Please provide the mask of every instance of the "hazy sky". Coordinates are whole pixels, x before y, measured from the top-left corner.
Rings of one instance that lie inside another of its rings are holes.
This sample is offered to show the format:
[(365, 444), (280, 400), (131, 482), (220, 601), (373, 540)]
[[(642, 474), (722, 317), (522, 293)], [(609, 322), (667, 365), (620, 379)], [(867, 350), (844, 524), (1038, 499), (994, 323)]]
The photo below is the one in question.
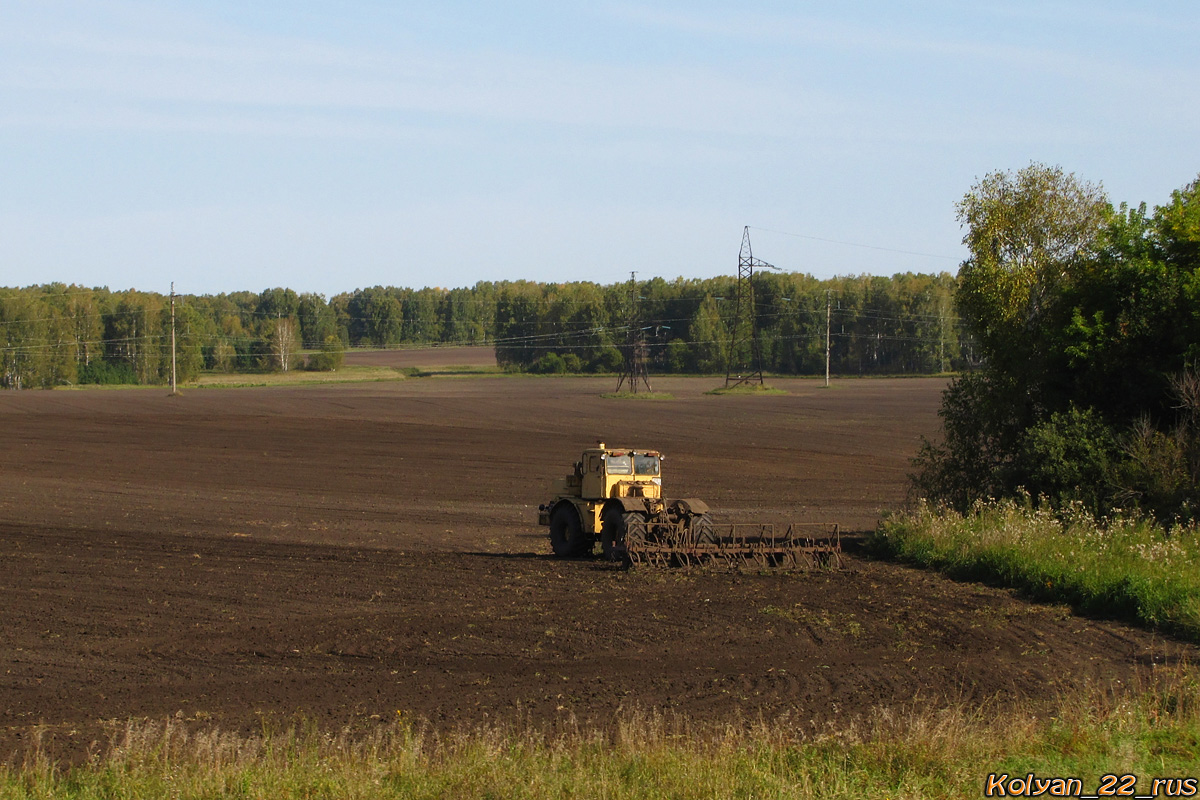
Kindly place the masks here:
[(0, 286), (62, 281), (94, 286), (205, 293), (283, 286), (329, 294), (370, 285), (463, 287), (479, 280), (621, 281), (629, 274), (699, 277), (735, 272), (743, 227), (750, 224), (755, 256), (787, 269), (818, 275), (955, 271), (963, 253), (953, 205), (984, 173), (1045, 161), (1104, 185), (1113, 201), (1160, 203), (1200, 173), (1200, 5), (1193, 1), (759, 2), (503, 2), (141, 2), (0, 0)]

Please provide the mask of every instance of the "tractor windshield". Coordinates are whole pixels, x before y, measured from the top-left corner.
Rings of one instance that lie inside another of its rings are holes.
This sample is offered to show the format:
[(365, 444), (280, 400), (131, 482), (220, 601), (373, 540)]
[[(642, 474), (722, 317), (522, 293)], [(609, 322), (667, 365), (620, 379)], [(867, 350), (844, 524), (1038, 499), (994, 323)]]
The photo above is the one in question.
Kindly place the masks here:
[(612, 475), (628, 475), (633, 474), (632, 460), (629, 454), (622, 454), (618, 455), (609, 453), (605, 460), (607, 474)]
[(636, 474), (658, 476), (660, 471), (660, 460), (657, 455), (641, 454), (635, 454), (634, 459), (634, 470)]

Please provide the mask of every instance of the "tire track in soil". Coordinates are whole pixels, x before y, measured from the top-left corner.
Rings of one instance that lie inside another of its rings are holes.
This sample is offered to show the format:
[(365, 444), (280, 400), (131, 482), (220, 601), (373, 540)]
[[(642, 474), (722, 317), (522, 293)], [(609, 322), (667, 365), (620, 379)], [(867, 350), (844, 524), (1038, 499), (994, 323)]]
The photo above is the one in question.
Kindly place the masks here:
[[(1116, 623), (1077, 618), (1062, 609), (1023, 603), (1002, 590), (952, 582), (921, 571), (849, 557), (850, 572), (775, 574), (621, 571), (599, 561), (554, 561), (532, 517), (548, 483), (593, 439), (651, 443), (668, 453), (666, 479), (683, 494), (711, 499), (728, 520), (768, 513), (869, 529), (879, 509), (899, 504), (915, 438), (934, 431), (940, 381), (851, 381), (834, 396), (795, 381), (791, 396), (713, 399), (708, 381), (663, 379), (676, 401), (632, 405), (600, 399), (596, 380), (557, 381), (459, 380), (263, 391), (197, 391), (169, 401), (150, 391), (0, 394), (0, 759), (18, 752), (40, 722), (60, 753), (77, 756), (107, 737), (107, 720), (179, 716), (191, 724), (252, 732), (297, 713), (330, 727), (415, 714), (445, 729), (501, 720), (555, 729), (579, 722), (607, 727), (618, 713), (659, 709), (707, 721), (782, 719), (808, 729), (905, 702), (1051, 702), (1060, 691), (1092, 682), (1117, 687), (1137, 682), (1159, 664), (1197, 657), (1196, 649)], [(846, 439), (847, 419), (862, 421)]]

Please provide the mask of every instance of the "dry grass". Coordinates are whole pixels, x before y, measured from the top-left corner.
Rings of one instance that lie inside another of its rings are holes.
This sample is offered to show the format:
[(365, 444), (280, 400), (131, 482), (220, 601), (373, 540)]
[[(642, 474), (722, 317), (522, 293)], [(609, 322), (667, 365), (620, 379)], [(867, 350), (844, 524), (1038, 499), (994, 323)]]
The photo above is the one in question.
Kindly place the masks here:
[(628, 713), (607, 732), (576, 730), (554, 736), (500, 725), (444, 734), (400, 717), (368, 730), (328, 732), (302, 726), (249, 738), (213, 730), (190, 731), (181, 723), (132, 723), (117, 731), (108, 750), (80, 768), (58, 769), (34, 743), (21, 765), (0, 769), (0, 798), (325, 798), (714, 798), (913, 798), (981, 796), (988, 772), (1081, 776), (1090, 790), (1103, 773), (1137, 773), (1144, 777), (1194, 775), (1200, 759), (1200, 681), (1189, 666), (1148, 676), (1141, 693), (1116, 695), (1102, 687), (1064, 697), (1056, 710), (910, 706), (879, 711), (828, 730), (790, 722), (695, 725), (684, 719), (656, 713)]

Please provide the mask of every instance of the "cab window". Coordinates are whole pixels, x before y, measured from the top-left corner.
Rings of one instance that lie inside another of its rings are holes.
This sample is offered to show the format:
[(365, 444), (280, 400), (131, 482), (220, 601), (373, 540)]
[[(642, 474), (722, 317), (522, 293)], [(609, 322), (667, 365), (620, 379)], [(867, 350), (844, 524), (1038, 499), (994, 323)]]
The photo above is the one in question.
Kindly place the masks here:
[(658, 475), (660, 470), (660, 462), (659, 457), (645, 454), (636, 454), (634, 457), (634, 468), (637, 475)]
[(629, 455), (615, 455), (609, 454), (606, 459), (606, 470), (608, 475), (629, 475), (633, 474), (633, 467), (632, 460)]

